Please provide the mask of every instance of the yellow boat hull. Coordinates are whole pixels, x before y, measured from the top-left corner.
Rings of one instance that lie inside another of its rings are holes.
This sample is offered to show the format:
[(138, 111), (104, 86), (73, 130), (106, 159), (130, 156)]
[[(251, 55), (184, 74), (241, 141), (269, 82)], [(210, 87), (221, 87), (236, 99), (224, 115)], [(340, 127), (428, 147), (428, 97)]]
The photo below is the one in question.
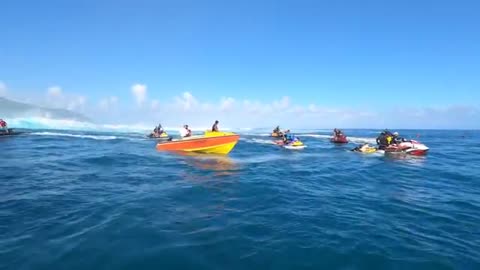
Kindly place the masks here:
[(207, 131), (203, 136), (195, 136), (184, 138), (178, 140), (174, 140), (157, 144), (157, 150), (172, 151), (177, 151), (192, 152), (212, 154), (227, 154), (234, 148), (238, 141), (239, 135), (229, 132), (211, 132)]
[(237, 143), (238, 142), (230, 142), (232, 143), (228, 143), (220, 145), (209, 147), (197, 148), (184, 150), (184, 151), (191, 152), (203, 153), (210, 154), (228, 154), (234, 148)]

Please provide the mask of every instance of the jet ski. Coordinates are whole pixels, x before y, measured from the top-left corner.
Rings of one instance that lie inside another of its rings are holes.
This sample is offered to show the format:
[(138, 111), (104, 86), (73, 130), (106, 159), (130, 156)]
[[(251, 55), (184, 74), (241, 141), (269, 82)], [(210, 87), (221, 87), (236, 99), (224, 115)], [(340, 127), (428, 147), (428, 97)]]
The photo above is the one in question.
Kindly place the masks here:
[(351, 150), (351, 151), (355, 152), (364, 153), (374, 153), (378, 151), (378, 149), (374, 147), (372, 147), (367, 144), (366, 144), (362, 146), (358, 146)]
[(333, 143), (343, 144), (344, 143), (348, 143), (348, 141), (347, 137), (343, 134), (335, 136), (329, 140)]
[(283, 140), (276, 141), (276, 144), (281, 146), (286, 149), (295, 150), (303, 149), (306, 148), (306, 145), (305, 145), (297, 138), (290, 134), (291, 138), (286, 144)]
[(4, 130), (0, 130), (0, 136), (2, 137), (13, 136), (22, 134), (25, 132), (19, 132), (15, 131), (12, 129), (8, 129), (8, 132)]
[(304, 142), (302, 142), (298, 140), (299, 141), (295, 141), (291, 143), (285, 144), (284, 143), (283, 148), (293, 150), (298, 150), (306, 148), (306, 146), (302, 143)]
[(169, 137), (167, 133), (165, 132), (161, 133), (161, 134), (153, 132), (146, 136), (149, 138), (160, 139), (164, 140), (169, 139)]
[(426, 155), (429, 149), (427, 146), (419, 142), (414, 140), (409, 140), (411, 141), (400, 142), (402, 143), (390, 145), (385, 148), (385, 154), (406, 154), (416, 156), (421, 156)]

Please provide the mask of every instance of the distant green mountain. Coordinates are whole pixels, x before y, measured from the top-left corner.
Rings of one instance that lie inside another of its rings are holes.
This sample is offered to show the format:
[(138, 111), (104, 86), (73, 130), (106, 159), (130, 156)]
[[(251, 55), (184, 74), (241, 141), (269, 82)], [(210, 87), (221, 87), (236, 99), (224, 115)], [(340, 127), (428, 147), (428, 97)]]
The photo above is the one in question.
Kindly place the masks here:
[(42, 117), (54, 119), (66, 119), (85, 122), (90, 122), (90, 119), (81, 114), (73, 112), (68, 110), (60, 109), (52, 109), (24, 103), (19, 102), (0, 97), (0, 118), (8, 118), (31, 117)]

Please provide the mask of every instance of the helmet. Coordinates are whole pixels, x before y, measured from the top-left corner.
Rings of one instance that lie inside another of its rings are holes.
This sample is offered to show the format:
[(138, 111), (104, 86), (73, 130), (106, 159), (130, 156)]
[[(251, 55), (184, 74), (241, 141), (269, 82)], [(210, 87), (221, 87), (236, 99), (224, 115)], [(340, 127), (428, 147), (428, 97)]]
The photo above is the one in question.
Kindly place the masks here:
[(394, 136), (398, 136), (400, 134), (398, 132), (394, 132), (393, 134)]

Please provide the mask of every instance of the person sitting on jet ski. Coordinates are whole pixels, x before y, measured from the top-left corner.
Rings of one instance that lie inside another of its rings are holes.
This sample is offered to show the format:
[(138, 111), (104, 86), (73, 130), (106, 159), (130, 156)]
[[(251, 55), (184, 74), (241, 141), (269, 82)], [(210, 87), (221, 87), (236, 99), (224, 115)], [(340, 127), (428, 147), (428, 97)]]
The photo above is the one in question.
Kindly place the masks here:
[(272, 132), (272, 134), (276, 134), (276, 136), (283, 136), (286, 131), (283, 131), (283, 133), (278, 125)]
[(161, 135), (165, 132), (161, 124), (160, 124), (156, 127), (158, 135)]
[(287, 145), (299, 140), (296, 136), (290, 133), (288, 133), (284, 135), (283, 140), (284, 144)]
[(351, 150), (351, 151), (358, 152), (366, 152), (368, 148), (370, 148), (369, 144), (368, 143), (364, 143), (363, 145), (358, 146)]
[(333, 133), (334, 137), (338, 137), (343, 135), (343, 132), (340, 130), (336, 128), (334, 130), (334, 135)]
[(377, 138), (376, 141), (377, 145), (379, 146), (378, 149), (384, 150), (389, 144), (388, 136), (384, 130)]
[(2, 119), (0, 119), (0, 128), (3, 132), (8, 133), (9, 133), (9, 131), (8, 127), (7, 122)]
[(405, 138), (399, 137), (399, 133), (398, 132), (394, 132), (392, 138), (392, 143), (395, 144), (399, 144), (403, 142), (406, 142), (407, 140)]

